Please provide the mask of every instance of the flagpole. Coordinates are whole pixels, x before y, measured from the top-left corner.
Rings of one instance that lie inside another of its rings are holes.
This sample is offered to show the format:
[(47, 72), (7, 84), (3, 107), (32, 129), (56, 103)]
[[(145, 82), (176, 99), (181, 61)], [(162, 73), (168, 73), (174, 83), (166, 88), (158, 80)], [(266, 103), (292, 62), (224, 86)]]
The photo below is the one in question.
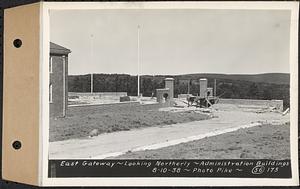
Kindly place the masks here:
[(138, 25), (137, 28), (137, 50), (138, 58), (137, 56), (138, 61), (137, 59), (138, 67), (138, 74), (137, 72), (138, 80), (138, 90), (137, 95), (139, 99), (140, 97), (140, 38), (139, 40), (140, 36), (140, 25)]
[[(93, 39), (94, 35), (92, 33), (90, 37), (91, 37), (91, 55), (90, 60), (91, 58), (90, 62), (91, 60), (91, 66), (93, 63), (93, 49), (94, 51), (93, 46)], [(91, 82), (90, 91), (92, 95), (93, 92), (93, 73), (91, 73)]]
[(93, 93), (93, 73), (91, 73), (91, 93)]

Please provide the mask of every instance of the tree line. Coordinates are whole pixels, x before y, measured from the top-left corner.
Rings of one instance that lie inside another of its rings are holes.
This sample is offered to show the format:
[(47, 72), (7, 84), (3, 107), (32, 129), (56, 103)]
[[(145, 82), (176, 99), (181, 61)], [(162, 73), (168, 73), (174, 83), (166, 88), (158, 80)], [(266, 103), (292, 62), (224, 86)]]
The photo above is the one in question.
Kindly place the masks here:
[[(287, 84), (280, 84), (268, 83), (226, 79), (218, 79), (216, 82), (217, 89), (216, 94), (224, 98), (258, 99), (268, 100), (275, 99), (284, 101), (284, 106), (288, 108), (290, 104), (289, 99), (289, 90), (290, 86)], [(156, 95), (156, 89), (160, 88), (164, 88), (164, 80), (166, 77), (170, 77), (174, 78), (174, 96), (176, 97), (180, 94), (187, 94), (189, 89), (189, 94), (198, 95), (199, 93), (199, 79), (196, 75), (184, 78), (179, 75), (174, 76), (170, 75), (157, 75), (153, 76), (149, 75), (144, 75), (140, 77), (140, 92), (145, 96), (149, 96)], [(93, 92), (126, 92), (130, 96), (137, 96), (137, 76), (135, 76), (124, 74), (93, 74)], [(69, 92), (90, 92), (91, 86), (91, 74), (86, 75), (74, 75), (68, 76), (68, 88)], [(214, 77), (208, 77), (208, 87), (214, 87)]]

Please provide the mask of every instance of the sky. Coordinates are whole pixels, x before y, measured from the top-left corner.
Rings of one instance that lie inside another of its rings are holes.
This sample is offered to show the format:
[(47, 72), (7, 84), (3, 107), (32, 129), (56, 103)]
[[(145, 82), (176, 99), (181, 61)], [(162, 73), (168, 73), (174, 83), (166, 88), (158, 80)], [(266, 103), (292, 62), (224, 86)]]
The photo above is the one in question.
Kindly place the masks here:
[(195, 10), (161, 10), (146, 10), (51, 10), (50, 15), (50, 41), (68, 48), (72, 51), (69, 55), (69, 74), (74, 75), (94, 73), (122, 73), (136, 75), (138, 71), (138, 25), (140, 25), (140, 74), (159, 75), (169, 74), (208, 73), (237, 74), (278, 73), (289, 73), (290, 11), (286, 10)]

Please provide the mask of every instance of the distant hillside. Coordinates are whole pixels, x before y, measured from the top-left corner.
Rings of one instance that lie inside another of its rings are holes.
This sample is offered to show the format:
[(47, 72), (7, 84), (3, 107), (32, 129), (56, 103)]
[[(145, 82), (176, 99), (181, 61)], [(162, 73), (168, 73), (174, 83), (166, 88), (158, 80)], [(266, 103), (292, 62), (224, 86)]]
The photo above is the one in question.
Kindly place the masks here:
[(195, 79), (202, 78), (226, 80), (236, 80), (253, 82), (258, 83), (263, 83), (282, 84), (289, 84), (290, 82), (290, 74), (284, 73), (275, 73), (255, 74), (208, 74), (203, 73), (199, 74), (193, 74), (179, 75), (178, 78), (181, 79)]

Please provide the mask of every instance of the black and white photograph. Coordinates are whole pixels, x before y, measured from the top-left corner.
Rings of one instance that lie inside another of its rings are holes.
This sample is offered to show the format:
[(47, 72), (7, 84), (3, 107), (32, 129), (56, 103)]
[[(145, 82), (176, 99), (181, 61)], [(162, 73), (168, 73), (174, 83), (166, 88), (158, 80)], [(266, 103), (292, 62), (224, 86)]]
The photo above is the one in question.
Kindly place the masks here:
[[(285, 9), (188, 9), (156, 8), (148, 9), (142, 8), (124, 9), (61, 9), (49, 11), (49, 48), (49, 150), (48, 155), (50, 161), (60, 160), (59, 166), (66, 167), (81, 164), (97, 166), (98, 160), (117, 160), (125, 164), (129, 162), (147, 167), (149, 162), (157, 165), (157, 160), (164, 160), (167, 165), (176, 164), (176, 160), (180, 161), (188, 172), (188, 165), (183, 165), (185, 160), (232, 160), (245, 163), (249, 160), (265, 160), (257, 168), (265, 168), (261, 165), (271, 165), (281, 167), (290, 166), (291, 155), (291, 69), (291, 10)], [(49, 177), (57, 177), (55, 171), (57, 165), (49, 163)], [(278, 168), (271, 170), (255, 170), (265, 174), (278, 172)], [(191, 170), (189, 171), (209, 174), (209, 170)], [(290, 167), (287, 171), (291, 177)]]

